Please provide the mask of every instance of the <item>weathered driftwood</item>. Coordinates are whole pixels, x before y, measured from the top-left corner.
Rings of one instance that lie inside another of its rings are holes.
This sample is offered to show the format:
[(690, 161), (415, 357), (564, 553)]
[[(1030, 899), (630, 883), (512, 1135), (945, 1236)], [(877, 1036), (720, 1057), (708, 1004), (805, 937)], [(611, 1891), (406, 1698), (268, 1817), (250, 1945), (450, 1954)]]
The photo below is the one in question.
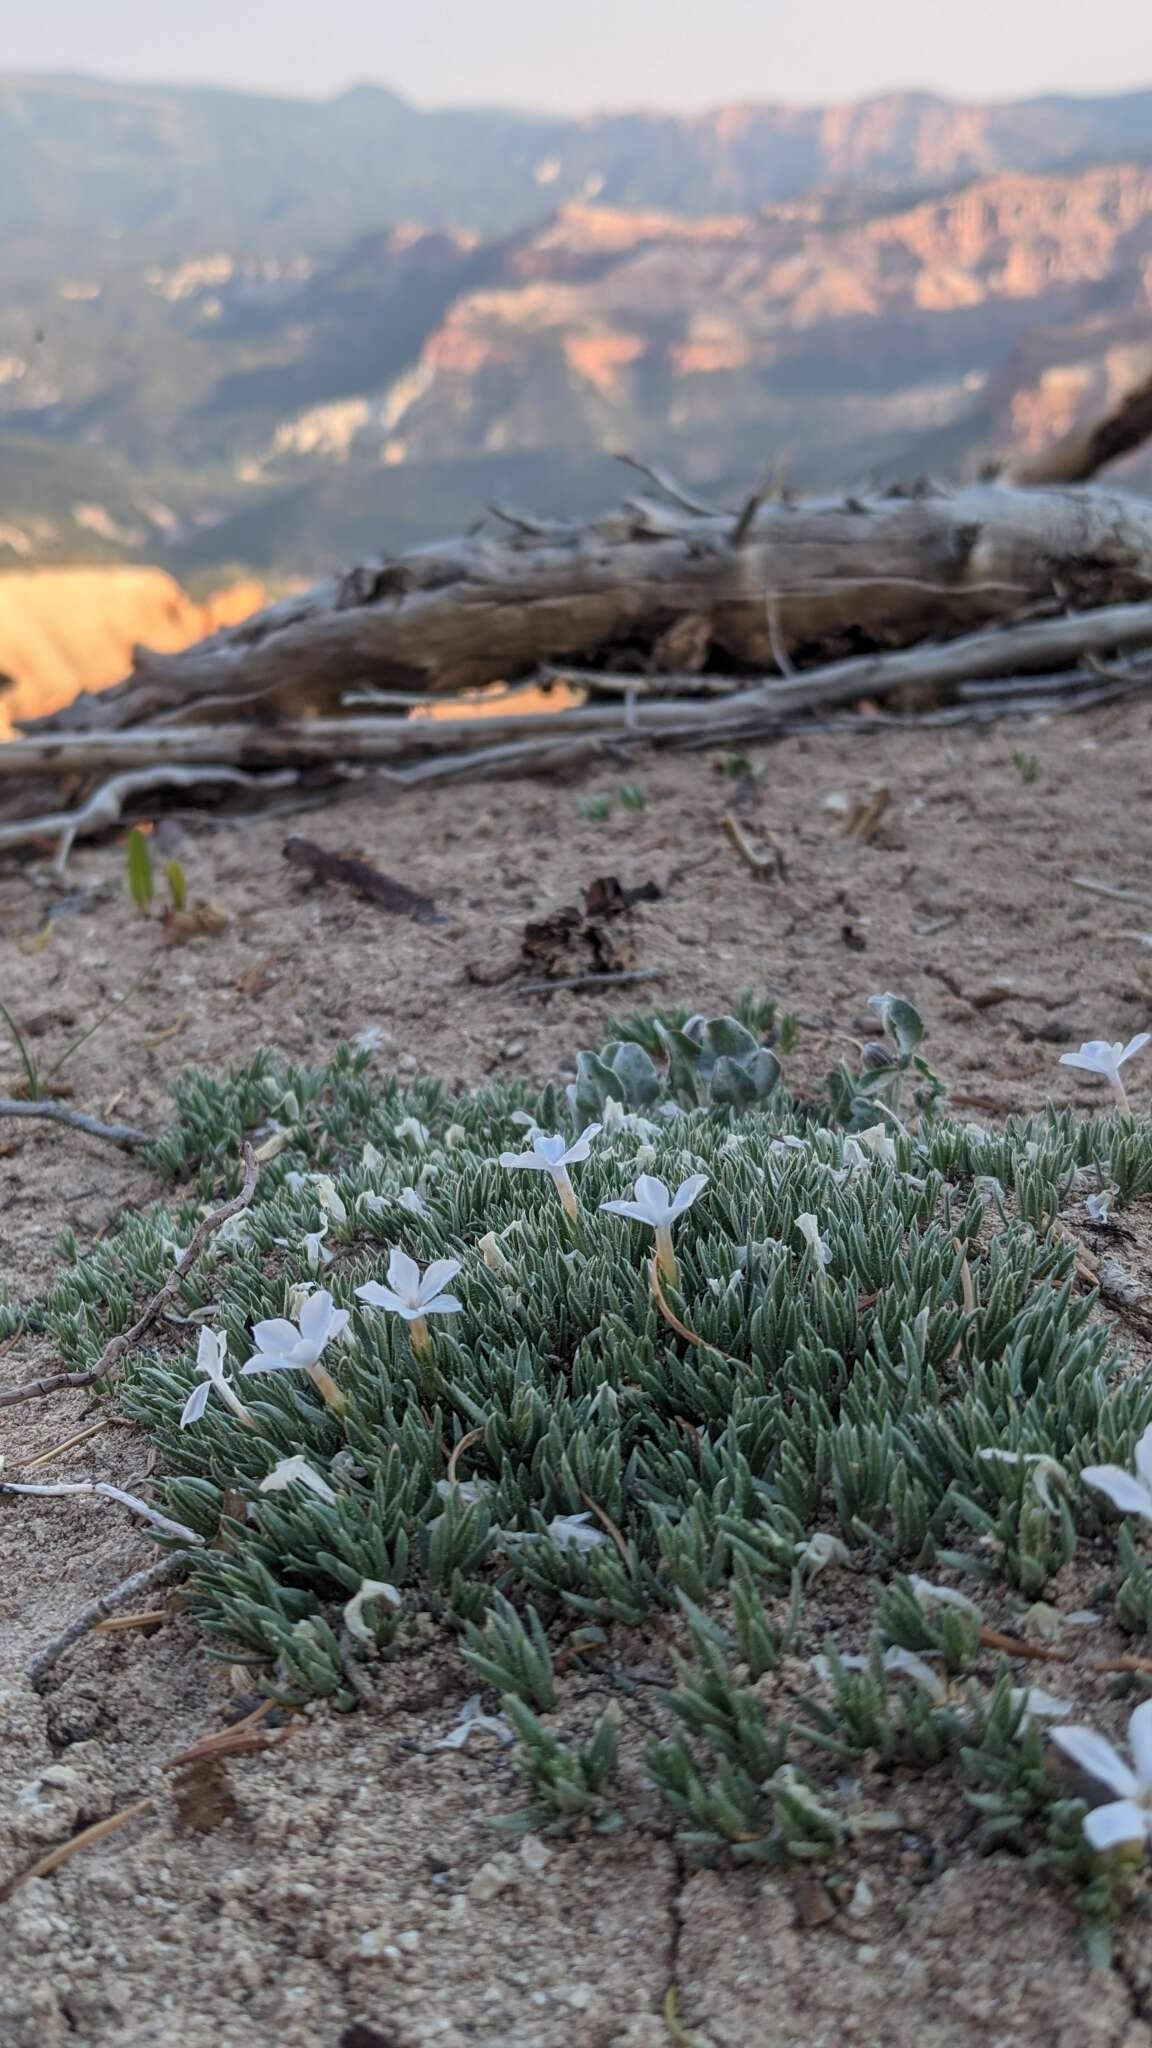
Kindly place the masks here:
[[(912, 686), (951, 690), (992, 678), (1042, 673), (1106, 648), (1120, 651), (1152, 644), (1151, 601), (1032, 621), (886, 654), (857, 657), (784, 678), (724, 679), (725, 694), (702, 697), (640, 695), (634, 702), (598, 702), (548, 713), (415, 720), (396, 715), (303, 719), (265, 727), (248, 724), (146, 725), (127, 729), (46, 733), (15, 741), (0, 750), (0, 778), (115, 770), (166, 769), (180, 787), (202, 768), (206, 780), (221, 776), (223, 763), (248, 771), (329, 763), (414, 762), (425, 754), (488, 752), (496, 741), (555, 740), (571, 734), (590, 739), (680, 738), (694, 729), (716, 737), (769, 733), (788, 717), (865, 697), (879, 700)], [(44, 822), (44, 830), (76, 829), (80, 814), (59, 814)], [(93, 826), (112, 820), (110, 805), (88, 804)], [(599, 674), (627, 697), (628, 676)], [(1066, 687), (1077, 678), (1063, 671), (1056, 687)], [(580, 670), (555, 671), (579, 682)], [(1096, 680), (1090, 670), (1081, 677), (1086, 689)]]
[(638, 499), (586, 528), (553, 528), (521, 520), (510, 534), (454, 541), (365, 565), (173, 656), (138, 651), (132, 675), (119, 685), (24, 726), (31, 733), (114, 729), (175, 719), (232, 723), (240, 705), (253, 721), (337, 713), (347, 692), (362, 688), (445, 693), (519, 678), (551, 663), (684, 668), (671, 654), (690, 639), (696, 667), (775, 671), (967, 633), (1053, 602), (1093, 608), (1135, 602), (1152, 591), (1152, 504), (1099, 490), (1015, 490), (992, 485), (955, 493), (791, 505), (750, 500), (738, 515), (695, 512), (677, 503)]
[(1152, 434), (1152, 373), (1125, 394), (1107, 415), (1076, 426), (1058, 442), (1016, 461), (1008, 472), (1008, 480), (1015, 485), (1027, 486), (1082, 483), (1094, 477), (1101, 468), (1142, 445)]

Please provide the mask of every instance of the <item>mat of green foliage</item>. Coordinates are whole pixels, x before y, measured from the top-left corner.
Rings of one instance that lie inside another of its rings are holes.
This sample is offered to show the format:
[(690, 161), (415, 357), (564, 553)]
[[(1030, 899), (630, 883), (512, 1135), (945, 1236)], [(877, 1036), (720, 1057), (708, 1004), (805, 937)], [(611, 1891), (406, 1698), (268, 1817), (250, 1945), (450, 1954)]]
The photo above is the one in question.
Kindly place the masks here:
[[(342, 1050), (326, 1070), (302, 1072), (265, 1055), (233, 1074), (189, 1074), (154, 1162), (175, 1184), (170, 1204), (128, 1219), (108, 1241), (71, 1262), (38, 1313), (69, 1366), (87, 1366), (170, 1269), (175, 1250), (222, 1191), (234, 1192), (243, 1137), (255, 1135), (265, 1161), (254, 1206), (219, 1237), (181, 1289), (178, 1312), (110, 1396), (148, 1430), (162, 1453), (164, 1511), (192, 1534), (184, 1542), (196, 1615), (212, 1649), (251, 1664), (267, 1691), (347, 1707), (433, 1618), (461, 1659), (502, 1697), (520, 1738), (532, 1826), (613, 1825), (616, 1717), (611, 1709), (588, 1742), (567, 1744), (542, 1719), (555, 1702), (554, 1654), (573, 1646), (627, 1689), (628, 1631), (656, 1615), (674, 1617), (684, 1659), (665, 1700), (667, 1738), (650, 1747), (648, 1775), (697, 1853), (770, 1860), (838, 1855), (857, 1826), (842, 1773), (871, 1765), (945, 1767), (991, 1840), (1071, 1873), (1091, 1904), (1112, 1895), (1118, 1868), (1093, 1857), (1081, 1831), (1085, 1802), (1053, 1766), (1040, 1695), (981, 1641), (982, 1626), (1019, 1634), (1078, 1550), (1092, 1572), (1092, 1605), (1131, 1634), (1152, 1627), (1152, 1581), (1140, 1545), (1081, 1470), (1102, 1463), (1126, 1465), (1152, 1415), (1152, 1378), (1113, 1347), (1076, 1282), (1074, 1249), (1051, 1229), (1090, 1194), (1122, 1205), (1152, 1189), (1152, 1130), (1143, 1118), (1052, 1113), (993, 1133), (940, 1116), (916, 1012), (893, 997), (877, 999), (878, 1039), (813, 1096), (789, 1094), (780, 1049), (791, 1042), (789, 1021), (746, 1003), (739, 1019), (627, 1018), (603, 1054), (579, 1056), (576, 1082), (538, 1095), (517, 1084), (457, 1095), (375, 1073), (370, 1053)], [(632, 1198), (644, 1175), (692, 1195), (667, 1236), (604, 1206)], [(432, 1274), (427, 1311), (368, 1304), (357, 1289), (387, 1290), (397, 1249)], [(783, 1660), (805, 1675), (785, 1714), (762, 1682)], [(519, 1171), (500, 1159), (556, 1133), (532, 1154), (541, 1170)], [(546, 1157), (594, 1126), (554, 1174)]]

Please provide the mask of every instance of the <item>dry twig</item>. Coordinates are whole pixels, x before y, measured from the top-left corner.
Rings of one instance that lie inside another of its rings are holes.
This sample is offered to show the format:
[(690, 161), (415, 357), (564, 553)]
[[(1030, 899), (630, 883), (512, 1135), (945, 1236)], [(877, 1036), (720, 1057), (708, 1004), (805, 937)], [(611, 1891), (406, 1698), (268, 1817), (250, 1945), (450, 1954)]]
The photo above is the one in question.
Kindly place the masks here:
[(79, 1111), (52, 1100), (29, 1101), (0, 1097), (0, 1116), (48, 1120), (79, 1131), (86, 1135), (107, 1141), (124, 1150), (137, 1150), (154, 1142), (154, 1134), (132, 1126), (106, 1123)]
[(110, 1339), (95, 1367), (84, 1371), (58, 1373), (0, 1391), (0, 1409), (69, 1388), (88, 1386), (99, 1380), (127, 1356), (180, 1290), (180, 1285), (196, 1263), (208, 1241), (225, 1222), (248, 1207), (254, 1195), (259, 1168), (251, 1145), (246, 1142), (243, 1149), (244, 1179), (239, 1195), (200, 1221), (189, 1244), (161, 1286), (129, 1329)]
[(54, 1667), (67, 1650), (119, 1608), (139, 1595), (182, 1574), (192, 1553), (186, 1551), (169, 1550), (151, 1565), (136, 1572), (84, 1608), (27, 1666), (27, 1676), (34, 1689), (39, 1690)]

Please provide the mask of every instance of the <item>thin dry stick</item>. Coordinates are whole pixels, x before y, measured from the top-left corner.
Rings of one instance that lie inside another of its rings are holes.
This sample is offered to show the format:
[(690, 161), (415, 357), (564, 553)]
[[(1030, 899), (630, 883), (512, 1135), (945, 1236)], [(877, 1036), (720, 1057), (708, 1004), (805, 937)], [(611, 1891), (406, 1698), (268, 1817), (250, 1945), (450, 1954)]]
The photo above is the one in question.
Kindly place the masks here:
[[(1026, 1660), (1067, 1663), (1076, 1662), (1075, 1653), (1048, 1645), (1032, 1645), (989, 1628), (980, 1628), (979, 1639), (984, 1647), (995, 1649), (1008, 1656)], [(1087, 1660), (1088, 1668), (1103, 1674), (1123, 1672), (1152, 1674), (1152, 1658), (1129, 1654), (1122, 1654), (1116, 1657), (1094, 1657)]]
[(184, 1253), (131, 1328), (110, 1340), (95, 1367), (82, 1372), (63, 1372), (0, 1391), (0, 1408), (15, 1405), (27, 1399), (40, 1398), (63, 1389), (88, 1386), (101, 1379), (131, 1351), (176, 1295), (182, 1282), (194, 1266), (210, 1238), (227, 1221), (248, 1207), (254, 1195), (259, 1169), (251, 1144), (243, 1143), (244, 1182), (238, 1195), (201, 1221)]
[(608, 971), (551, 979), (542, 979), (517, 984), (510, 992), (515, 995), (548, 994), (559, 991), (651, 981), (665, 978), (666, 971), (657, 967), (620, 971)]
[(731, 812), (725, 812), (721, 821), (724, 832), (739, 856), (758, 879), (763, 880), (771, 876), (781, 878), (782, 861), (778, 850), (773, 846), (770, 851), (760, 852), (741, 823)]
[(92, 1137), (105, 1140), (125, 1150), (139, 1149), (154, 1142), (154, 1134), (132, 1126), (105, 1123), (84, 1113), (51, 1100), (27, 1101), (0, 1097), (0, 1116), (49, 1120), (80, 1131)]
[(166, 1620), (166, 1611), (162, 1609), (152, 1609), (128, 1615), (113, 1615), (95, 1625), (95, 1633), (117, 1633), (130, 1631), (148, 1626), (158, 1626)]
[(135, 1801), (126, 1808), (91, 1825), (44, 1855), (35, 1863), (0, 1886), (0, 1901), (6, 1901), (17, 1888), (32, 1880), (49, 1876), (82, 1850), (105, 1838), (139, 1815), (152, 1809), (154, 1802), (150, 1795)]
[(18, 1461), (13, 1469), (19, 1471), (29, 1471), (52, 1460), (102, 1432), (110, 1426), (108, 1418), (103, 1418), (60, 1443), (23, 1461)]
[(595, 1515), (615, 1544), (626, 1567), (630, 1569), (632, 1562), (628, 1547), (620, 1529), (603, 1508), (581, 1488), (581, 1497), (587, 1509)]
[(39, 1484), (0, 1480), (0, 1493), (47, 1498), (56, 1498), (78, 1494), (93, 1494), (111, 1499), (127, 1507), (157, 1530), (194, 1546), (201, 1545), (202, 1539), (194, 1531), (164, 1515), (143, 1500), (108, 1482), (85, 1480), (79, 1481)]
[(167, 1552), (151, 1565), (135, 1573), (85, 1607), (62, 1632), (40, 1651), (27, 1667), (28, 1681), (38, 1691), (56, 1664), (69, 1648), (119, 1608), (137, 1596), (181, 1574), (192, 1553), (176, 1550)]
[(449, 1458), (447, 1468), (447, 1479), (449, 1484), (455, 1484), (458, 1461), (465, 1451), (482, 1439), (484, 1432), (482, 1428), (475, 1428), (459, 1440)]

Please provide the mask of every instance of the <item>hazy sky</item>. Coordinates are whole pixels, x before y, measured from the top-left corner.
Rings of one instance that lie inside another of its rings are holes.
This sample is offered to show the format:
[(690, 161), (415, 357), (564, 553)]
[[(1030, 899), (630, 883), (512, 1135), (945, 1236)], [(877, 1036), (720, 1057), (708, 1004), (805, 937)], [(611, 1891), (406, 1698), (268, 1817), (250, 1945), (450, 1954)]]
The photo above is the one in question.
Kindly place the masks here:
[(327, 93), (362, 79), (389, 83), (424, 105), (483, 101), (568, 110), (642, 104), (689, 108), (729, 99), (830, 99), (916, 84), (965, 97), (997, 98), (1044, 90), (1101, 91), (1152, 84), (1152, 4), (1144, 0), (840, 0), (175, 0), (37, 0), (17, 13), (10, 1), (0, 46), (3, 69), (81, 69), (114, 76), (208, 82), (285, 92)]

